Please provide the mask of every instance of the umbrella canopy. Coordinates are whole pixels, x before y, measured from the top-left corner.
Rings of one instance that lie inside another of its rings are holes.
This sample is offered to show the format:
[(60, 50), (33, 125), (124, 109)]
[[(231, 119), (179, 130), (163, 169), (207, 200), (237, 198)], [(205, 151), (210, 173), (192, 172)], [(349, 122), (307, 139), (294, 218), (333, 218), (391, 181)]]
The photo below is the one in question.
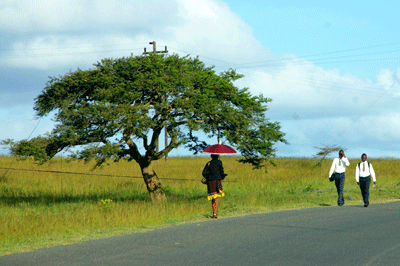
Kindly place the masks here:
[(214, 154), (223, 155), (234, 154), (238, 153), (231, 147), (223, 144), (216, 144), (208, 147), (203, 151), (203, 153)]

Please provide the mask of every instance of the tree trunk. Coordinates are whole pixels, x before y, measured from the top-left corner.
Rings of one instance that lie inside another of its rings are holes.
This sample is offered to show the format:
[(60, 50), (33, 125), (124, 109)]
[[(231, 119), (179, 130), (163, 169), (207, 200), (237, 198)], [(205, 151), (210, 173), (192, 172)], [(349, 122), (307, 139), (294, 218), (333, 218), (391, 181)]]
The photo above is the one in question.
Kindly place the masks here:
[(167, 199), (164, 191), (158, 177), (150, 165), (141, 168), (143, 177), (149, 193), (152, 201), (155, 203), (160, 203), (167, 202)]

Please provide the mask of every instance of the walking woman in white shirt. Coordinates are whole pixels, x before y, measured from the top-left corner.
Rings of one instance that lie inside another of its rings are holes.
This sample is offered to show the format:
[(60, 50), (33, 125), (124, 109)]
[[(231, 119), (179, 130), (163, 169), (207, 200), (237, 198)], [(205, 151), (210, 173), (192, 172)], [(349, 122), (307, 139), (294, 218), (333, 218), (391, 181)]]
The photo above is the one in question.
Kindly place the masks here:
[(361, 162), (357, 164), (355, 178), (357, 183), (360, 187), (364, 203), (364, 207), (368, 207), (369, 203), (369, 189), (371, 180), (371, 176), (375, 186), (376, 184), (376, 179), (374, 170), (371, 163), (367, 162), (367, 156), (364, 152), (361, 157)]
[(335, 184), (337, 189), (338, 197), (338, 206), (343, 206), (344, 204), (344, 200), (343, 193), (345, 178), (345, 173), (346, 167), (350, 165), (349, 161), (346, 157), (343, 150), (339, 150), (339, 158), (335, 158), (332, 163), (329, 174), (329, 178), (333, 174), (335, 174)]

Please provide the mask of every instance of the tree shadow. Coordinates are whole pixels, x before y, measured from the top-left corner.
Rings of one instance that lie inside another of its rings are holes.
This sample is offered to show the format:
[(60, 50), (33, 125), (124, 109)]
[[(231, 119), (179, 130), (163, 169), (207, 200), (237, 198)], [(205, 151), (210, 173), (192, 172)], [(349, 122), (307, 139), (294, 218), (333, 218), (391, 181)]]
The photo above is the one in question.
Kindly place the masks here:
[[(103, 199), (111, 199), (115, 202), (151, 202), (151, 198), (147, 192), (143, 193), (134, 192), (130, 195), (124, 196), (119, 196), (114, 193), (109, 193), (111, 194), (104, 193), (88, 195), (78, 195), (74, 196), (66, 195), (42, 194), (39, 196), (17, 196), (11, 195), (3, 196), (5, 195), (0, 196), (0, 204), (7, 206), (26, 205), (42, 205), (49, 206), (58, 204), (69, 203), (96, 203)], [(189, 201), (196, 201), (207, 198), (203, 193), (199, 194), (187, 195), (183, 192), (166, 192), (167, 200), (172, 202)]]
[(323, 207), (326, 206), (333, 206), (330, 204), (322, 203), (318, 205), (321, 206)]
[(49, 206), (58, 204), (69, 203), (96, 203), (102, 199), (110, 199), (121, 202), (140, 201), (147, 202), (152, 201), (148, 195), (136, 195), (128, 197), (115, 197), (114, 195), (100, 194), (98, 195), (89, 195), (67, 196), (48, 195), (34, 196), (0, 196), (0, 203), (7, 206), (26, 205), (44, 205)]

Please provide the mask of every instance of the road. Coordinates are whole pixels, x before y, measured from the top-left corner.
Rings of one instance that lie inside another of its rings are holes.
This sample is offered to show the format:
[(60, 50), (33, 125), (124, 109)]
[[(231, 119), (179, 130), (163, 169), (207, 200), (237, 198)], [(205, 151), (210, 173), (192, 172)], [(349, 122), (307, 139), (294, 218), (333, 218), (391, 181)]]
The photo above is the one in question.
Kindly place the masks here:
[(120, 266), (133, 265), (286, 265), (400, 265), (400, 201), (382, 204), (373, 204), (366, 208), (360, 205), (321, 207), (250, 215), (241, 217), (213, 219), (146, 232), (89, 241), (71, 245), (41, 249), (37, 251), (10, 255), (0, 257), (0, 265), (5, 266), (13, 265), (46, 266), (64, 265), (69, 266), (86, 265), (116, 265)]

